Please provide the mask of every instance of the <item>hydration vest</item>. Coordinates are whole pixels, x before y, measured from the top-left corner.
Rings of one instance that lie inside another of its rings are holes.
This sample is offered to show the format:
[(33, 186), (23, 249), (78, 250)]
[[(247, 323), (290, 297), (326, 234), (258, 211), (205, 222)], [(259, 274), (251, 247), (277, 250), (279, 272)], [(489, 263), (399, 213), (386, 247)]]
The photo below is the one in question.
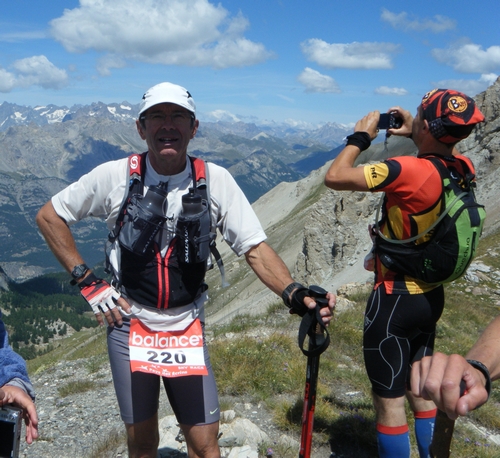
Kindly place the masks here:
[[(437, 220), (420, 234), (405, 240), (397, 240), (386, 216), (383, 217), (391, 237), (385, 237), (379, 229), (378, 215), (383, 203), (384, 195), (377, 210), (376, 226), (375, 251), (384, 265), (391, 270), (431, 284), (447, 283), (459, 278), (464, 274), (474, 258), (486, 215), (483, 205), (477, 203), (474, 191), (475, 186), (474, 175), (465, 161), (454, 157), (443, 157), (451, 166), (445, 166), (440, 159), (429, 155), (423, 159), (431, 161), (437, 169), (442, 180), (441, 211)], [(460, 161), (464, 175), (462, 177), (453, 166), (454, 161)], [(427, 233), (431, 234), (430, 239), (420, 244), (415, 243)]]
[[(158, 309), (163, 309), (190, 304), (209, 288), (204, 281), (208, 263), (207, 259), (197, 262), (184, 262), (182, 251), (185, 240), (180, 243), (180, 235), (176, 229), (176, 234), (170, 242), (163, 256), (158, 241), (154, 240), (150, 247), (144, 253), (138, 254), (128, 249), (119, 234), (129, 234), (132, 227), (140, 226), (137, 222), (137, 215), (133, 212), (134, 200), (141, 199), (144, 193), (144, 179), (146, 168), (146, 153), (129, 155), (128, 162), (129, 189), (120, 208), (115, 226), (108, 236), (107, 253), (112, 245), (119, 250), (119, 278), (114, 274), (113, 285), (123, 292), (124, 296), (132, 299), (142, 305)], [(210, 246), (210, 252), (215, 258), (221, 273), (223, 286), (228, 286), (225, 282), (224, 267), (220, 255), (215, 246), (215, 229), (211, 223), (207, 168), (204, 160), (188, 156), (192, 168), (193, 186), (192, 192), (199, 194), (208, 214), (197, 223), (201, 226), (200, 233), (205, 234), (205, 240)], [(106, 271), (110, 272), (109, 254), (107, 254)], [(161, 238), (163, 224), (159, 230)]]

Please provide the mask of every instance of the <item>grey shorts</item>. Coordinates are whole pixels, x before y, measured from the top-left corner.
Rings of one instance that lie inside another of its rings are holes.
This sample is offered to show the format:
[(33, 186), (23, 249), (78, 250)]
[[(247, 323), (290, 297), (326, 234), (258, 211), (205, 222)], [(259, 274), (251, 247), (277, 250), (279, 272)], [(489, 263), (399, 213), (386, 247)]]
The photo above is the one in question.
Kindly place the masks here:
[(204, 376), (189, 376), (170, 378), (139, 372), (131, 372), (128, 343), (130, 330), (130, 322), (125, 320), (122, 327), (108, 327), (108, 351), (115, 390), (117, 397), (122, 420), (128, 424), (135, 424), (149, 419), (158, 411), (159, 403), (160, 379), (162, 379), (171, 406), (179, 423), (187, 425), (201, 425), (213, 423), (219, 421), (220, 414), (217, 389), (206, 345), (204, 342), (204, 352), (208, 375)]

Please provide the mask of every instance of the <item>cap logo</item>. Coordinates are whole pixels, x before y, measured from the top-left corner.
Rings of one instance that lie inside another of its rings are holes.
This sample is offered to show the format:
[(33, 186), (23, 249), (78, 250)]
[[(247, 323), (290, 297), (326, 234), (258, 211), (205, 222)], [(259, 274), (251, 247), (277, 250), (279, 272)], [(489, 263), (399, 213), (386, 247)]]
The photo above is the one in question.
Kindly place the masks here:
[(450, 98), (447, 105), (450, 110), (456, 113), (461, 113), (467, 110), (468, 104), (466, 100), (463, 97), (459, 96), (455, 96), (451, 98)]
[(439, 90), (437, 89), (433, 89), (433, 90), (426, 93), (422, 99), (422, 102), (424, 102), (428, 100), (434, 94)]

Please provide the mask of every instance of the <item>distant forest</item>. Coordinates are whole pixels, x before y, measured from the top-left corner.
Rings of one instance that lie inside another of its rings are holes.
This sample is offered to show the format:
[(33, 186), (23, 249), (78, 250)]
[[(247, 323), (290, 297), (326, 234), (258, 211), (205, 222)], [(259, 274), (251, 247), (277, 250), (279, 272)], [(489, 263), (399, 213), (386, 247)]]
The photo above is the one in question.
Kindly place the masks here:
[(59, 273), (46, 275), (21, 283), (9, 283), (9, 291), (0, 292), (0, 307), (3, 311), (2, 318), (9, 332), (9, 339), (12, 347), (26, 359), (31, 359), (52, 349), (51, 341), (54, 337), (67, 335), (68, 326), (79, 332), (82, 328), (90, 328), (98, 325), (87, 303), (81, 296), (78, 288), (69, 284), (69, 277), (67, 273)]

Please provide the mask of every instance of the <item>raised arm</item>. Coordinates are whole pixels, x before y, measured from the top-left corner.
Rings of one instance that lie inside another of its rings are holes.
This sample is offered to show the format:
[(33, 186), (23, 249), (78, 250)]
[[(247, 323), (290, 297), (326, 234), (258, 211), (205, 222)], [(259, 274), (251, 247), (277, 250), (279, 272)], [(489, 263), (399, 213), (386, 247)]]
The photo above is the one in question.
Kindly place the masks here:
[(376, 137), (378, 132), (377, 126), (380, 116), (379, 111), (374, 111), (369, 113), (355, 124), (354, 134), (348, 137), (348, 141), (346, 146), (334, 160), (326, 174), (324, 182), (327, 187), (337, 190), (366, 191), (369, 190), (365, 179), (363, 167), (354, 167), (355, 162), (361, 152), (370, 146), (371, 141)]

